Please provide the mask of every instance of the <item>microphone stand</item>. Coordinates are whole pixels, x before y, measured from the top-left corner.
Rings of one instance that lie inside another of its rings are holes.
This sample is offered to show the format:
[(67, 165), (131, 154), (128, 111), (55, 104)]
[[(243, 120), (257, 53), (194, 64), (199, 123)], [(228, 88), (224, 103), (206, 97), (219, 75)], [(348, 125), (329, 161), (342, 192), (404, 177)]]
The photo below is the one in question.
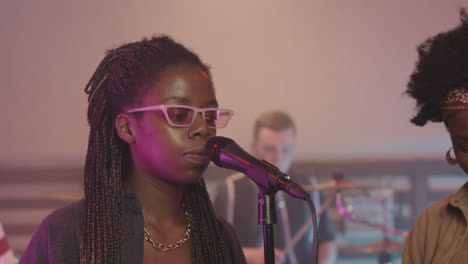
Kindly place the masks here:
[(275, 264), (274, 243), (274, 234), (273, 225), (277, 223), (276, 209), (276, 205), (275, 198), (276, 190), (271, 190), (267, 191), (262, 188), (261, 187), (258, 196), (258, 223), (263, 225), (264, 252), (264, 258), (265, 264)]

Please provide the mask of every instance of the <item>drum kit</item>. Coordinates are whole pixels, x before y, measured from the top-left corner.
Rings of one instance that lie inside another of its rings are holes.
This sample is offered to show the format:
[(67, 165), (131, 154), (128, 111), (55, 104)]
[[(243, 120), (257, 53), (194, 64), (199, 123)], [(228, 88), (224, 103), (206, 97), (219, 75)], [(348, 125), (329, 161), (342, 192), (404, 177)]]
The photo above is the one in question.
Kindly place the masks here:
[[(382, 203), (382, 222), (374, 222), (355, 216), (349, 209), (343, 198), (345, 192), (354, 191), (365, 191), (379, 189), (391, 189), (391, 187), (379, 184), (358, 184), (345, 181), (344, 175), (341, 171), (337, 170), (333, 174), (333, 180), (324, 183), (308, 185), (302, 187), (308, 192), (319, 191), (325, 194), (326, 199), (321, 205), (316, 213), (318, 219), (323, 211), (335, 205), (338, 213), (341, 218), (347, 221), (364, 225), (381, 232), (383, 236), (383, 238), (370, 244), (348, 247), (341, 247), (340, 252), (357, 255), (373, 255), (378, 254), (378, 264), (392, 264), (392, 253), (401, 253), (404, 245), (400, 242), (395, 241), (390, 238), (391, 235), (404, 239), (408, 233), (388, 226), (388, 211), (384, 203)], [(310, 217), (296, 233), (283, 251), (283, 259), (286, 257), (287, 253), (291, 251), (312, 226), (312, 220)], [(83, 194), (49, 193), (48, 198), (69, 201), (83, 198)]]
[[(380, 211), (382, 222), (374, 222), (357, 216), (351, 211), (353, 206), (349, 206), (343, 199), (346, 194), (355, 191), (360, 192), (374, 190), (391, 190), (392, 188), (386, 185), (378, 184), (358, 184), (345, 181), (344, 175), (341, 171), (337, 170), (333, 174), (333, 180), (323, 183), (304, 186), (305, 190), (310, 192), (315, 191), (319, 191), (323, 193), (326, 198), (316, 213), (318, 219), (324, 210), (328, 209), (334, 205), (340, 218), (346, 221), (366, 226), (382, 234), (382, 239), (376, 241), (372, 243), (356, 246), (340, 247), (340, 253), (345, 253), (350, 255), (373, 256), (377, 256), (378, 260), (377, 264), (389, 264), (393, 263), (393, 254), (401, 253), (403, 249), (403, 243), (390, 238), (390, 236), (398, 237), (400, 241), (407, 237), (408, 233), (389, 226), (388, 207), (384, 199), (381, 200), (381, 209)], [(286, 256), (288, 252), (292, 250), (301, 238), (305, 235), (312, 225), (312, 219), (308, 219), (296, 233), (288, 245), (283, 252), (283, 256)]]

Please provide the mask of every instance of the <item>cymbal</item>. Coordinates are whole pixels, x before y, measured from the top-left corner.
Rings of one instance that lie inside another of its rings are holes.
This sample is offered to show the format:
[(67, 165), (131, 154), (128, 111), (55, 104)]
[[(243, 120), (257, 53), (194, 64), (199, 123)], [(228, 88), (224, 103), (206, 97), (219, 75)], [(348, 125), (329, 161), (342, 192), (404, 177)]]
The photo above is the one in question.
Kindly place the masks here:
[(346, 190), (357, 190), (370, 189), (389, 188), (389, 187), (384, 185), (378, 184), (357, 184), (340, 180), (341, 181), (332, 180), (330, 181), (325, 183), (309, 185), (304, 186), (304, 189), (308, 191), (312, 191), (316, 190), (320, 191), (327, 190), (333, 191)]
[(65, 193), (50, 193), (46, 195), (47, 198), (55, 200), (68, 201), (73, 201), (82, 199), (84, 196), (84, 194), (82, 193), (74, 193), (69, 192)]
[(348, 253), (362, 253), (367, 254), (385, 252), (401, 252), (403, 248), (403, 244), (398, 242), (396, 242), (387, 238), (388, 239), (382, 239), (370, 244), (360, 246), (346, 247), (339, 250), (342, 250)]

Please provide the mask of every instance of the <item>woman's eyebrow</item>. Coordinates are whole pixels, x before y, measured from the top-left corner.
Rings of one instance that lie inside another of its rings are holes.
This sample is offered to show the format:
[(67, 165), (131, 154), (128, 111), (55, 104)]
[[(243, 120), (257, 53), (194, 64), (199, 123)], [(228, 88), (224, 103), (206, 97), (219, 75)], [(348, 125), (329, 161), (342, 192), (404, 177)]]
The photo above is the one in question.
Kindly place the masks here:
[(207, 107), (208, 106), (214, 106), (218, 107), (218, 103), (217, 100), (213, 99), (211, 100), (210, 100), (203, 104), (203, 106)]
[[(191, 105), (192, 101), (189, 99), (185, 97), (175, 96), (170, 96), (172, 97), (167, 97), (163, 99), (163, 102), (178, 102), (176, 103)], [(211, 99), (201, 105), (204, 107), (213, 106), (218, 107), (218, 103), (216, 99)]]
[(175, 101), (179, 103), (186, 104), (190, 104), (191, 102), (191, 100), (187, 98), (178, 96), (170, 96), (172, 97), (167, 97), (163, 99), (163, 102), (174, 101)]

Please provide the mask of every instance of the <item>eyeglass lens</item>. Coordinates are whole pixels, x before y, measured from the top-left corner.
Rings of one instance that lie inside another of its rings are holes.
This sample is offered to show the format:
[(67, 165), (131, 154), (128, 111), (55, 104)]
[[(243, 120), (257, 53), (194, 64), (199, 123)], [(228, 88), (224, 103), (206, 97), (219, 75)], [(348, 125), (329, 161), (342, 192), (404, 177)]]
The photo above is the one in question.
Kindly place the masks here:
[[(178, 107), (167, 107), (167, 114), (170, 122), (176, 125), (185, 126), (190, 126), (193, 120), (194, 120), (195, 110), (190, 108)], [(205, 120), (206, 124), (210, 127), (219, 128), (225, 126), (228, 121), (230, 117), (230, 112), (218, 109), (219, 110), (209, 110), (205, 111)]]

